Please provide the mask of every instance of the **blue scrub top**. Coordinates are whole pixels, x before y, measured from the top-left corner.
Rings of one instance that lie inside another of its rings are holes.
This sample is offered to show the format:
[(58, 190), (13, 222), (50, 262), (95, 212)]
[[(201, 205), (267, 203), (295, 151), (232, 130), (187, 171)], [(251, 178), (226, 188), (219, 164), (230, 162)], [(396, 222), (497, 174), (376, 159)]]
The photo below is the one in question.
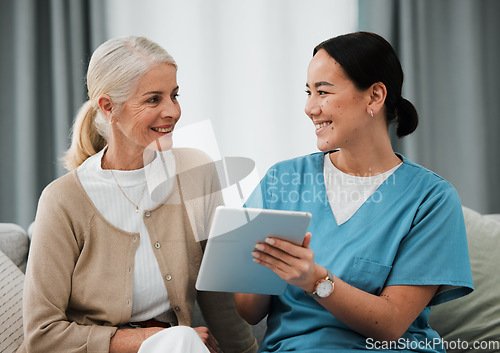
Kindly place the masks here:
[(267, 331), (259, 352), (285, 352), (294, 351), (315, 353), (332, 351), (339, 352), (357, 350), (380, 351), (444, 352), (439, 335), (429, 327), (427, 322), (431, 306), (469, 294), (473, 289), (466, 234), (460, 199), (453, 187), (445, 179), (399, 155), (403, 163), (356, 212), (348, 221), (338, 226), (331, 210), (324, 183), (323, 166), (324, 153), (320, 152), (279, 163), (271, 167), (247, 201), (245, 207), (303, 211), (310, 212), (313, 216), (308, 231), (312, 233), (311, 247), (315, 254), (315, 261), (349, 284), (372, 294), (379, 295), (384, 287), (392, 285), (441, 285), (440, 289), (429, 304), (412, 324), (402, 338), (390, 346), (371, 340), (352, 330), (328, 312), (323, 307), (297, 287), (289, 285), (283, 295), (272, 297), (272, 307), (267, 319)]

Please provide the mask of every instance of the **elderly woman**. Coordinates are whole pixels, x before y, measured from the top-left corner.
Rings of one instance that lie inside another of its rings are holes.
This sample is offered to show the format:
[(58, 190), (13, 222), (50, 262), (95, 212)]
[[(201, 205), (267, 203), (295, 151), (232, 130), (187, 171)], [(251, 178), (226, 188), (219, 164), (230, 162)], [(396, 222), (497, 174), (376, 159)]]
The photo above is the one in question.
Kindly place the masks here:
[[(109, 40), (97, 49), (90, 60), (87, 78), (89, 100), (84, 104), (75, 120), (72, 144), (65, 157), (69, 173), (53, 182), (43, 191), (39, 202), (25, 283), (24, 302), (24, 322), (25, 340), (19, 352), (138, 352), (166, 351), (173, 352), (217, 352), (219, 342), (223, 352), (253, 352), (257, 348), (249, 326), (237, 315), (232, 296), (219, 293), (197, 292), (194, 286), (203, 252), (200, 240), (205, 238), (215, 207), (222, 203), (216, 171), (206, 154), (192, 149), (171, 149), (171, 134), (182, 113), (178, 101), (177, 67), (172, 57), (161, 47), (144, 37), (127, 37)], [(190, 329), (195, 299), (198, 303), (210, 330), (204, 327)], [(160, 175), (168, 175), (153, 194), (147, 184)]]
[[(312, 221), (302, 247), (273, 237), (257, 245), (254, 254), (256, 262), (271, 269), (290, 284), (281, 296), (236, 294), (237, 307), (249, 323), (256, 323), (268, 314), (266, 335), (260, 348), (261, 352), (280, 352), (299, 351), (308, 353), (366, 351), (379, 348), (385, 352), (444, 352), (439, 335), (429, 327), (427, 320), (432, 306), (466, 295), (473, 289), (464, 222), (460, 200), (455, 190), (447, 181), (393, 151), (389, 137), (388, 124), (395, 123), (399, 138), (412, 133), (418, 125), (418, 115), (412, 103), (402, 97), (403, 71), (395, 52), (387, 41), (374, 33), (358, 32), (335, 37), (320, 44), (315, 48), (307, 73), (306, 91), (308, 95), (305, 110), (314, 127), (320, 152), (278, 163), (270, 169), (246, 204), (251, 207), (306, 211), (312, 213)], [(292, 180), (281, 176), (295, 176)]]

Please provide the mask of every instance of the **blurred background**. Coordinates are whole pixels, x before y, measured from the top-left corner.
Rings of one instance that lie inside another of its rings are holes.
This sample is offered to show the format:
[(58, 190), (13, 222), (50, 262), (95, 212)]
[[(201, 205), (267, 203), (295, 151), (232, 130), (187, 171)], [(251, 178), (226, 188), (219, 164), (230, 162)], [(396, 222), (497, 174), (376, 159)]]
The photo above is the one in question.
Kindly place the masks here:
[(102, 42), (113, 37), (128, 35), (144, 35), (164, 46), (177, 61), (182, 116), (177, 128), (186, 139), (178, 143), (203, 148), (203, 143), (212, 143), (207, 149), (214, 159), (236, 156), (255, 160), (255, 168), (246, 186), (250, 190), (271, 165), (281, 160), (317, 151), (313, 125), (304, 113), (306, 70), (315, 45), (333, 36), (359, 30), (376, 32), (388, 39), (399, 54), (405, 74), (403, 96), (413, 102), (420, 114), (420, 125), (415, 133), (403, 139), (393, 138), (393, 149), (449, 180), (458, 191), (464, 205), (483, 213), (500, 213), (500, 100), (495, 94), (500, 77), (500, 21), (496, 18), (500, 12), (500, 0), (254, 0), (0, 0), (1, 51), (0, 82), (0, 222), (18, 223), (25, 228), (33, 221), (40, 193), (47, 184), (65, 173), (60, 159), (69, 145), (72, 122), (77, 110), (86, 99), (85, 74), (90, 55)]

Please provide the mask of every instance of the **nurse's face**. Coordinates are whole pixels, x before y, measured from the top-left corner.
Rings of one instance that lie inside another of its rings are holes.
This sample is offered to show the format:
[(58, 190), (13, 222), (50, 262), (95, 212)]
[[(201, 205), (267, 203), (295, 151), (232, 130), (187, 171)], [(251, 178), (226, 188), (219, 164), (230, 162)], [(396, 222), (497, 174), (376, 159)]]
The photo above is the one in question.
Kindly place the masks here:
[(318, 150), (327, 151), (339, 148), (348, 148), (363, 140), (364, 135), (369, 134), (370, 116), (367, 112), (367, 105), (370, 100), (369, 90), (359, 90), (347, 76), (342, 68), (325, 50), (320, 49), (312, 59), (308, 68), (307, 75), (306, 91), (308, 95), (305, 108), (305, 112), (315, 125)]

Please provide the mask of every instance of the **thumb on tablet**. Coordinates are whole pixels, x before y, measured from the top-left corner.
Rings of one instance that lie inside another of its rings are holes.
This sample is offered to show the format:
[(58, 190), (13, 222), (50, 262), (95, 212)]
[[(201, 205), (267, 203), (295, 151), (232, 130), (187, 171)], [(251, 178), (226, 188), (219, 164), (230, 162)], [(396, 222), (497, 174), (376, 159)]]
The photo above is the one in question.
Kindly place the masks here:
[(312, 235), (309, 231), (308, 234), (307, 232), (303, 241), (302, 246), (303, 248), (307, 248), (308, 250), (312, 236)]

